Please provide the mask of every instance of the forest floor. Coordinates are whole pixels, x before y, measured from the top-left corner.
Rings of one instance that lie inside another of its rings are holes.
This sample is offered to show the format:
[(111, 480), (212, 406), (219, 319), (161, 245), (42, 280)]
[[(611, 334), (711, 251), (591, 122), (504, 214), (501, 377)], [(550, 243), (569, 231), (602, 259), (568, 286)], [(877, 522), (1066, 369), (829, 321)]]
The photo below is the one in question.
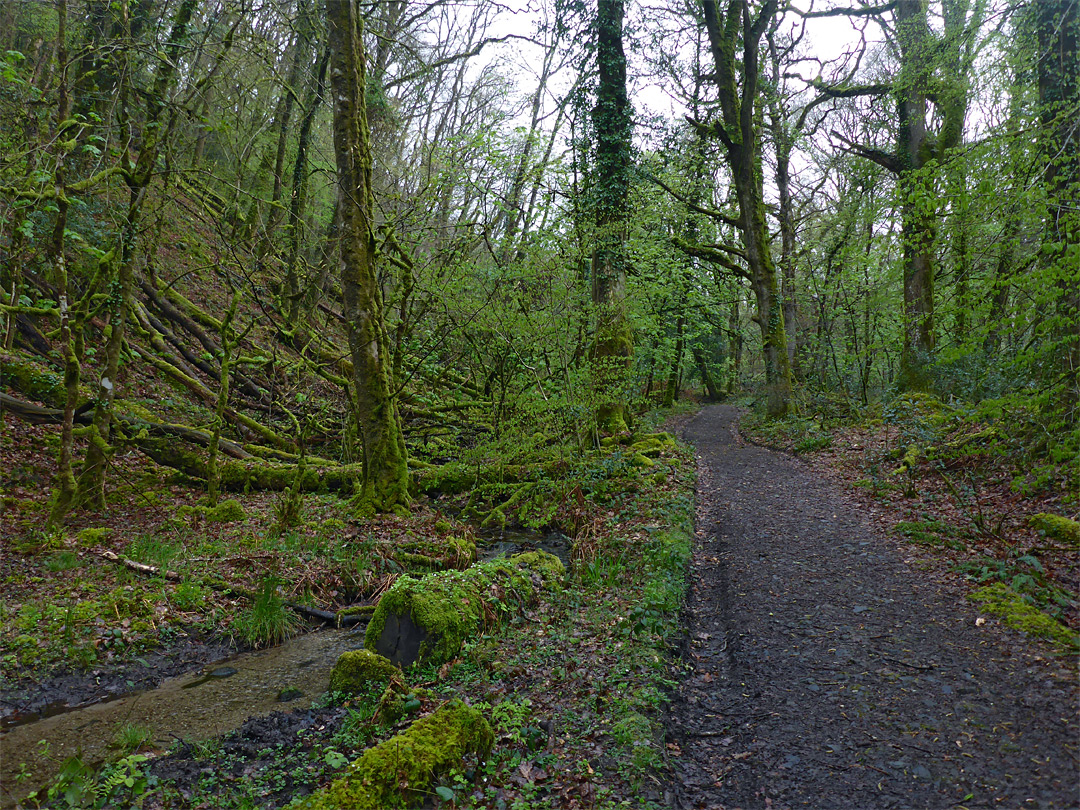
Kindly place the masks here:
[[(103, 761), (83, 750), (75, 763), (56, 741), (12, 749), (12, 732), (0, 736), (3, 771), (0, 804), (6, 807), (40, 786), (39, 796), (21, 806), (84, 806), (88, 807), (201, 808), (281, 807), (328, 784), (364, 749), (395, 734), (448, 698), (464, 698), (487, 715), (497, 738), (491, 757), (444, 775), (427, 805), (520, 808), (656, 807), (664, 802), (662, 704), (681, 664), (674, 655), (693, 515), (693, 460), (687, 450), (670, 443), (644, 466), (618, 447), (583, 460), (557, 516), (569, 537), (541, 532), (507, 532), (517, 549), (544, 548), (549, 537), (561, 538), (569, 572), (564, 589), (519, 616), (508, 597), (507, 615), (444, 667), (409, 670), (407, 681), (420, 697), (418, 710), (389, 727), (372, 721), (378, 697), (309, 693), (273, 712), (256, 712), (231, 733), (208, 736), (156, 727), (135, 715), (115, 727), (99, 721), (82, 735), (113, 746)], [(195, 510), (201, 492), (130, 453), (119, 460), (117, 476), (123, 483), (101, 513), (79, 513), (64, 532), (40, 532), (53, 461), (53, 429), (5, 420), (4, 445), (12, 487), (0, 525), (5, 552), (0, 563), (0, 640), (3, 644), (0, 714), (14, 720), (52, 711), (53, 704), (89, 704), (153, 686), (164, 678), (216, 667), (222, 656), (246, 649), (247, 598), (206, 585), (216, 577), (253, 592), (267, 572), (275, 574), (288, 598), (332, 611), (360, 601), (373, 601), (402, 570), (392, 554), (422, 539), (437, 545), (450, 533), (474, 539), (482, 555), (493, 552), (492, 537), (451, 517), (462, 511), (465, 498), (418, 498), (409, 517), (351, 518), (347, 502), (330, 495), (306, 495), (301, 525), (285, 532), (275, 527), (276, 493), (236, 493), (244, 517), (216, 523)], [(131, 570), (109, 559), (109, 554), (180, 574), (177, 580)], [(202, 692), (181, 692), (197, 704), (208, 700)], [(36, 722), (12, 730), (33, 735)], [(316, 629), (294, 622), (292, 632)], [(270, 694), (292, 684), (274, 682)]]
[(704, 409), (683, 432), (698, 454), (697, 536), (686, 616), (685, 675), (669, 712), (669, 750), (673, 755), (678, 808), (812, 808), (1080, 807), (1075, 657), (1005, 627), (997, 618), (981, 615), (960, 579), (939, 576), (943, 563), (920, 556), (915, 547), (881, 530), (889, 509), (863, 493), (840, 487), (812, 466), (790, 456), (745, 442), (738, 433), (739, 410), (727, 405)]

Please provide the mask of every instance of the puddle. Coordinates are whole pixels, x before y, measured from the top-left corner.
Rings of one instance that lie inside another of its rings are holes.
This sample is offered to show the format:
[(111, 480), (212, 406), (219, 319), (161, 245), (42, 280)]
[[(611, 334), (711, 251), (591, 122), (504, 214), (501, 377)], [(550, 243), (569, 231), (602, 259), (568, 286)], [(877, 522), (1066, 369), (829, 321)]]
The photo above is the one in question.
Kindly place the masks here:
[[(169, 679), (156, 688), (81, 707), (51, 707), (36, 713), (40, 719), (32, 718), (0, 734), (0, 806), (7, 808), (54, 777), (65, 759), (77, 754), (87, 763), (101, 762), (116, 753), (109, 745), (123, 726), (135, 725), (151, 729), (153, 745), (164, 749), (181, 740), (204, 740), (232, 731), (250, 717), (278, 711), (307, 708), (327, 687), (330, 669), (342, 652), (363, 646), (363, 627), (356, 631), (324, 630), (301, 635), (275, 648), (238, 655), (206, 667), (201, 671)], [(283, 690), (298, 690), (303, 696), (282, 703)], [(15, 777), (23, 767), (32, 777), (16, 784)]]
[(559, 557), (566, 566), (570, 567), (571, 539), (559, 532), (543, 533), (533, 531), (516, 529), (476, 529), (478, 558), (483, 562), (501, 556), (507, 556), (530, 551), (544, 551)]

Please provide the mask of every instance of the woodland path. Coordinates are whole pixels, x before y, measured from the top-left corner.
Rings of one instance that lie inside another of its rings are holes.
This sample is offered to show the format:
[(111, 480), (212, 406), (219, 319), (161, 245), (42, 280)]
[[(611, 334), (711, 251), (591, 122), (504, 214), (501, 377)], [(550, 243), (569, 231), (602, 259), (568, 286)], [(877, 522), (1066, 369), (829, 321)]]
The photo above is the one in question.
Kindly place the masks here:
[(824, 808), (1077, 807), (1080, 803), (1076, 688), (1067, 662), (990, 620), (977, 626), (978, 613), (959, 591), (946, 592), (898, 554), (899, 541), (872, 530), (857, 503), (792, 457), (745, 443), (736, 432), (737, 408), (715, 405), (704, 410), (684, 429), (698, 456), (698, 531), (687, 610), (686, 676), (678, 688), (668, 725), (676, 777), (674, 796), (677, 808)]

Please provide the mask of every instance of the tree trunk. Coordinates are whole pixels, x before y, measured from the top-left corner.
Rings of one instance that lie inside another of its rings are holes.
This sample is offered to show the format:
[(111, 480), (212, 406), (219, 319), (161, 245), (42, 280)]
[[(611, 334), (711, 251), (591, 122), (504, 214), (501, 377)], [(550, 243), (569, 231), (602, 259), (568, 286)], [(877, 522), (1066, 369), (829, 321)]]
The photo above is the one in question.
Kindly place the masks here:
[(626, 59), (623, 47), (623, 23), (625, 10), (623, 0), (598, 0), (597, 21), (597, 57), (599, 74), (596, 105), (592, 113), (596, 135), (595, 178), (593, 188), (597, 234), (593, 255), (591, 296), (597, 319), (595, 342), (592, 351), (602, 402), (597, 411), (597, 421), (600, 431), (619, 433), (628, 430), (628, 412), (621, 392), (623, 377), (630, 365), (633, 352), (633, 338), (624, 308), (626, 273), (625, 245), (627, 233), (629, 182), (631, 159), (631, 111), (626, 89)]
[(1040, 262), (1048, 279), (1059, 291), (1056, 307), (1056, 334), (1061, 348), (1054, 353), (1062, 381), (1057, 398), (1063, 410), (1076, 413), (1080, 364), (1080, 260), (1077, 247), (1080, 242), (1080, 215), (1076, 203), (1080, 195), (1080, 139), (1076, 124), (1080, 111), (1080, 8), (1075, 0), (1043, 0), (1035, 5), (1039, 59), (1038, 74), (1041, 156), (1045, 163), (1043, 177), (1047, 206)]
[(681, 362), (685, 347), (684, 335), (685, 317), (685, 312), (681, 309), (676, 322), (676, 344), (667, 382), (663, 403), (664, 407), (672, 407), (678, 399)]
[(100, 378), (96, 410), (90, 433), (90, 442), (78, 484), (78, 501), (103, 507), (105, 470), (111, 449), (109, 445), (112, 410), (126, 325), (132, 303), (139, 216), (146, 193), (153, 176), (164, 133), (160, 132), (161, 116), (177, 65), (180, 52), (197, 0), (182, 0), (170, 33), (166, 55), (160, 65), (147, 101), (147, 114), (143, 132), (143, 143), (136, 165), (128, 171), (129, 204), (125, 220), (121, 227), (118, 274), (119, 294), (109, 321), (105, 371)]
[[(73, 470), (74, 418), (79, 392), (80, 364), (73, 347), (70, 317), (68, 274), (65, 252), (65, 236), (69, 203), (65, 191), (66, 164), (63, 147), (58, 156), (54, 179), (58, 209), (50, 252), (56, 270), (60, 320), (60, 343), (64, 361), (64, 385), (66, 393), (56, 480), (56, 488), (48, 522), (53, 525), (61, 523), (69, 511), (76, 494), (77, 487)], [(66, 69), (62, 68), (60, 83), (57, 93), (57, 130), (54, 142), (59, 144), (71, 112), (71, 99), (68, 92)], [(57, 0), (58, 30), (58, 58), (62, 66), (67, 66), (66, 34), (67, 30), (67, 0)]]
[(358, 505), (362, 511), (400, 510), (409, 502), (407, 455), (394, 394), (391, 389), (389, 344), (384, 325), (381, 295), (375, 268), (376, 250), (372, 185), (372, 155), (366, 108), (366, 77), (365, 54), (355, 0), (326, 0), (331, 58), (331, 83), (334, 99), (333, 131), (337, 161), (341, 225), (340, 236), (340, 269), (358, 410), (363, 436), (364, 482)]
[[(720, 14), (715, 0), (703, 0), (703, 9), (714, 69), (712, 77), (718, 92), (720, 119), (713, 123), (712, 131), (724, 146), (739, 206), (739, 224), (747, 266), (757, 308), (754, 318), (761, 331), (766, 380), (767, 413), (773, 417), (783, 416), (790, 411), (792, 393), (791, 370), (782, 304), (766, 221), (761, 160), (761, 129), (755, 110), (759, 93), (759, 50), (761, 37), (776, 11), (776, 0), (767, 0), (753, 19), (747, 0), (734, 0), (728, 5), (725, 17)], [(741, 61), (736, 58), (740, 42), (742, 46)]]

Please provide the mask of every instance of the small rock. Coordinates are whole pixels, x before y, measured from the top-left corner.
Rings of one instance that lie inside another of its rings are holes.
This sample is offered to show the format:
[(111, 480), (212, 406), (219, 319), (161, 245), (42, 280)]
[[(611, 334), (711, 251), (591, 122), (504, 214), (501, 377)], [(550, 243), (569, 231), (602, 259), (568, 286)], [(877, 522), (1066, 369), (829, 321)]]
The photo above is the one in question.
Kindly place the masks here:
[(304, 693), (300, 689), (293, 687), (289, 687), (282, 689), (278, 694), (276, 699), (280, 702), (289, 702), (300, 698), (304, 696)]

